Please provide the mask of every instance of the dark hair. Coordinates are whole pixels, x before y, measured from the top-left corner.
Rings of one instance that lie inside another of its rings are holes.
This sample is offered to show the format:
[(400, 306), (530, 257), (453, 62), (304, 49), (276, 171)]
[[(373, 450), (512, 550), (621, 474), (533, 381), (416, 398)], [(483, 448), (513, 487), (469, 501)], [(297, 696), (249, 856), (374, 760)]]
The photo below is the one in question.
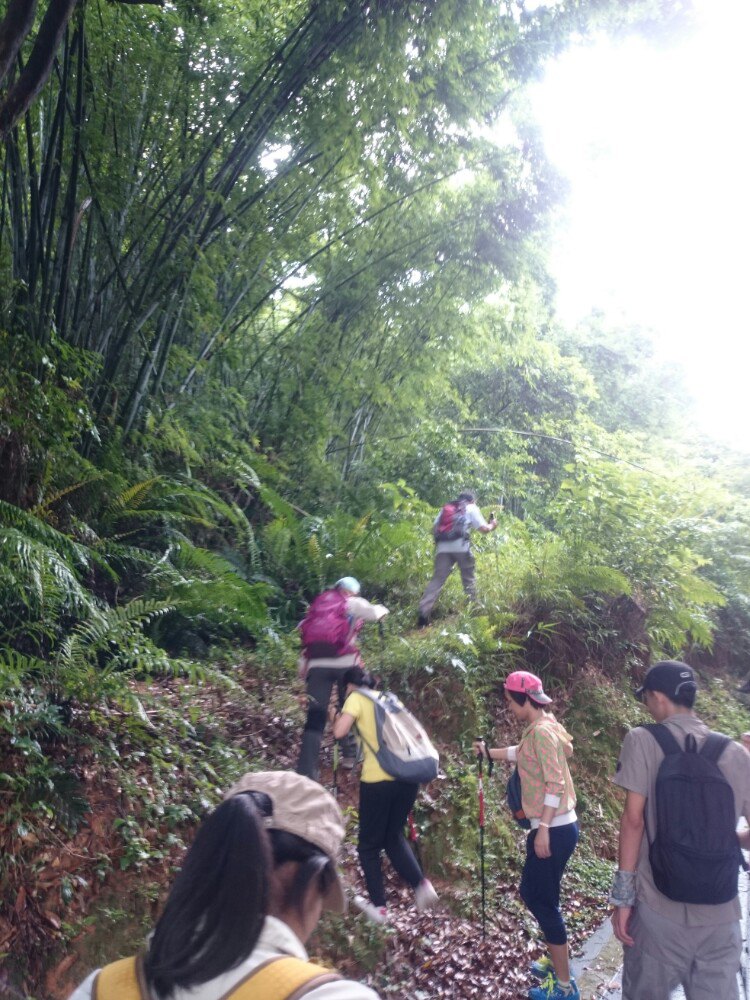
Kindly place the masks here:
[(358, 687), (365, 687), (374, 689), (378, 687), (378, 680), (374, 675), (360, 666), (352, 666), (346, 670), (342, 677), (342, 684), (345, 688), (347, 684), (352, 684)]
[(518, 705), (523, 706), (528, 700), (535, 708), (544, 708), (544, 705), (534, 700), (531, 696), (526, 693), (518, 692), (506, 689), (504, 689), (507, 693)]
[(505, 690), (508, 696), (514, 700), (518, 705), (523, 706), (529, 700), (527, 694), (519, 692), (509, 690), (506, 688)]
[(668, 698), (674, 705), (691, 709), (694, 707), (697, 693), (697, 687), (693, 686), (685, 685), (684, 689), (672, 695), (667, 695)]
[(456, 502), (464, 501), (470, 503), (474, 503), (476, 500), (476, 495), (473, 491), (469, 490), (463, 490), (458, 496)]
[(298, 868), (292, 883), (288, 888), (281, 903), (283, 909), (295, 908), (302, 915), (308, 886), (316, 879), (320, 896), (325, 896), (336, 879), (335, 869), (329, 857), (309, 842), (296, 835), (282, 831), (268, 830), (275, 868), (287, 862), (298, 862)]
[(143, 964), (148, 983), (160, 997), (169, 998), (176, 988), (190, 989), (238, 966), (254, 950), (269, 908), (270, 888), (269, 875), (273, 868), (290, 861), (299, 862), (299, 868), (282, 904), (284, 908), (294, 906), (301, 911), (308, 885), (317, 877), (320, 892), (325, 895), (336, 876), (329, 858), (311, 843), (291, 834), (265, 829), (262, 817), (272, 815), (272, 800), (261, 792), (246, 792), (235, 795), (218, 806), (201, 825), (174, 882), (163, 911), (158, 920)]

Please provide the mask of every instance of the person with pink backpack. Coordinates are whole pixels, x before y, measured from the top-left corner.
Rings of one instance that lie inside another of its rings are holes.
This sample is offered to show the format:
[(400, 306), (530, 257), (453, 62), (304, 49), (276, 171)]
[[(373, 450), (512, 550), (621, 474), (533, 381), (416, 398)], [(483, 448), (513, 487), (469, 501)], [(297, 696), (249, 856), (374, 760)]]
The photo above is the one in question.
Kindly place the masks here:
[[(313, 600), (304, 619), (299, 625), (303, 649), (300, 661), (300, 677), (305, 679), (308, 698), (308, 710), (296, 772), (315, 780), (319, 780), (319, 755), (332, 689), (336, 684), (339, 708), (343, 703), (345, 693), (343, 674), (354, 665), (361, 665), (361, 655), (355, 639), (365, 621), (380, 622), (389, 611), (383, 605), (372, 604), (360, 596), (361, 588), (357, 579), (350, 577), (343, 577)], [(340, 741), (342, 767), (352, 769), (356, 761), (356, 742), (351, 735)]]

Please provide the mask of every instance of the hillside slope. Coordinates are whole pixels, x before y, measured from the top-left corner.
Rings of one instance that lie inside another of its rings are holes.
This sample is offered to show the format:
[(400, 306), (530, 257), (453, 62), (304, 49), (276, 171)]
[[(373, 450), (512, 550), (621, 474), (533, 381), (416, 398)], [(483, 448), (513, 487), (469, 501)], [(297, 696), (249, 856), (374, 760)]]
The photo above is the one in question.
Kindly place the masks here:
[[(70, 775), (68, 786), (57, 789), (56, 809), (19, 808), (2, 833), (2, 853), (13, 862), (5, 866), (1, 887), (0, 952), (4, 955), (3, 996), (59, 1000), (95, 965), (135, 950), (142, 940), (199, 817), (216, 802), (223, 787), (248, 768), (293, 767), (304, 718), (304, 698), (288, 653), (281, 649), (274, 668), (250, 656), (232, 658), (193, 682), (173, 678), (135, 687), (144, 715), (103, 712), (99, 744), (92, 712), (73, 712), (71, 726), (83, 739), (73, 758), (64, 743), (44, 747)], [(326, 917), (311, 944), (311, 953), (394, 998), (522, 997), (528, 985), (524, 969), (537, 950), (533, 925), (516, 893), (523, 834), (510, 822), (503, 801), (503, 768), (487, 786), (487, 939), (482, 941), (475, 768), (468, 750), (472, 736), (494, 722), (494, 738), (500, 744), (516, 735), (484, 670), (481, 686), (464, 670), (425, 665), (411, 672), (389, 673), (389, 685), (400, 691), (432, 731), (442, 752), (443, 775), (421, 794), (415, 816), (425, 865), (442, 898), (436, 914), (417, 915), (406, 891), (389, 878), (388, 892), (395, 919), (388, 931), (373, 927), (354, 911), (344, 917)], [(626, 686), (588, 664), (555, 688), (555, 710), (575, 736), (574, 768), (583, 838), (565, 881), (565, 908), (575, 946), (602, 917), (615, 844), (618, 799), (609, 781), (623, 732), (642, 717)], [(724, 679), (705, 675), (699, 702), (701, 714), (713, 725), (735, 736), (750, 725), (750, 713), (733, 698)], [(445, 622), (422, 633), (389, 638), (387, 648), (371, 655), (398, 668), (398, 646), (409, 645), (411, 660), (419, 660), (419, 648), (450, 645), (450, 624)], [(357, 776), (341, 774), (336, 783), (348, 823), (345, 865), (350, 882), (362, 890), (355, 853)], [(3, 747), (0, 771), (9, 772), (23, 747)], [(330, 739), (325, 737), (322, 781), (332, 788)]]

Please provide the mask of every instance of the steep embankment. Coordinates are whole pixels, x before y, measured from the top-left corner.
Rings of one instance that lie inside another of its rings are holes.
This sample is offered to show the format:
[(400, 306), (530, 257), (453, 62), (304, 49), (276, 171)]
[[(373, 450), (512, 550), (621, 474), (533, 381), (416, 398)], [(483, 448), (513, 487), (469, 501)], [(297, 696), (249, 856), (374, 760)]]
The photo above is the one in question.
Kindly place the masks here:
[[(137, 690), (144, 713), (77, 713), (74, 708), (70, 726), (82, 737), (74, 758), (64, 744), (52, 749), (70, 776), (69, 786), (57, 788), (56, 808), (17, 807), (13, 823), (3, 830), (1, 848), (6, 859), (0, 915), (0, 951), (7, 957), (1, 995), (61, 1000), (92, 967), (132, 951), (140, 944), (200, 815), (216, 801), (223, 787), (248, 768), (293, 766), (304, 716), (302, 692), (285, 653), (274, 670), (249, 656), (191, 681), (169, 679)], [(412, 907), (409, 893), (389, 879), (388, 891), (395, 918), (387, 931), (370, 925), (356, 911), (343, 918), (326, 917), (311, 944), (311, 952), (394, 998), (520, 998), (528, 987), (524, 968), (536, 950), (534, 928), (515, 892), (524, 835), (509, 822), (503, 803), (503, 769), (487, 787), (488, 821), (486, 842), (487, 938), (482, 939), (475, 774), (468, 750), (470, 738), (487, 719), (477, 715), (479, 701), (491, 716), (501, 703), (460, 668), (437, 676), (421, 669), (400, 678), (408, 699), (436, 735), (442, 750), (445, 775), (422, 793), (416, 816), (424, 862), (441, 895), (440, 911), (420, 917)], [(609, 781), (623, 731), (642, 717), (626, 686), (587, 666), (556, 688), (556, 709), (576, 739), (575, 773), (584, 836), (565, 881), (565, 907), (575, 944), (602, 918), (618, 813), (617, 796)], [(730, 696), (720, 678), (705, 679), (701, 713), (714, 725), (735, 735), (750, 725), (750, 714)], [(349, 828), (344, 864), (351, 882), (362, 887), (355, 860), (357, 776), (341, 774), (337, 785)], [(493, 727), (498, 744), (518, 736), (499, 711)], [(330, 741), (324, 746), (323, 781), (332, 788)], [(437, 627), (414, 641), (447, 642), (445, 630)], [(8, 773), (23, 748), (18, 746), (1, 764)]]

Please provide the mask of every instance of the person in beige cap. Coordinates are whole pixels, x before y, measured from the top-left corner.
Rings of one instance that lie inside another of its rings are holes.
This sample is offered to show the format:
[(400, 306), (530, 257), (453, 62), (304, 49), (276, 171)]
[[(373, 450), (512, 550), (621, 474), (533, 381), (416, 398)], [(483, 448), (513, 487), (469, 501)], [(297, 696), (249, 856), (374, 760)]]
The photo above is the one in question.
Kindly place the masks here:
[(341, 914), (347, 905), (336, 865), (345, 830), (342, 814), (333, 797), (317, 783), (293, 772), (249, 772), (227, 791), (225, 799), (201, 825), (176, 879), (144, 955), (115, 962), (89, 975), (69, 1000), (299, 1000), (379, 1000), (375, 991), (308, 962), (305, 945), (325, 909)]

